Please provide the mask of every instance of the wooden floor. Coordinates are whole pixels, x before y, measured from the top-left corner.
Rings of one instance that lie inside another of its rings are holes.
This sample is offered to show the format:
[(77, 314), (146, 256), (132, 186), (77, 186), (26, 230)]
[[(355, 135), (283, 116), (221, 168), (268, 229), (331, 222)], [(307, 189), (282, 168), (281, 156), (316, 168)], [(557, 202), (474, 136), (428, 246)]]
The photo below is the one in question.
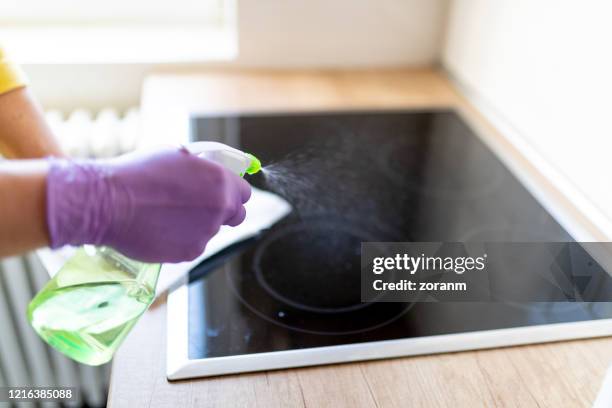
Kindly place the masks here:
[[(171, 383), (165, 379), (166, 332), (166, 312), (163, 300), (144, 316), (115, 357), (109, 400), (110, 407), (333, 407), (548, 407), (589, 407), (594, 399), (606, 370), (612, 359), (612, 339), (597, 339), (366, 362), (246, 374)], [(411, 107), (452, 106), (473, 117), (480, 115), (454, 90), (442, 74), (429, 70), (387, 70), (383, 71), (331, 72), (192, 72), (158, 75), (146, 81), (143, 99), (143, 112), (153, 139), (166, 137), (178, 128), (170, 119), (188, 111), (331, 109), (365, 107)], [(495, 131), (480, 118), (480, 127)], [(571, 206), (565, 197), (558, 196), (559, 201)]]

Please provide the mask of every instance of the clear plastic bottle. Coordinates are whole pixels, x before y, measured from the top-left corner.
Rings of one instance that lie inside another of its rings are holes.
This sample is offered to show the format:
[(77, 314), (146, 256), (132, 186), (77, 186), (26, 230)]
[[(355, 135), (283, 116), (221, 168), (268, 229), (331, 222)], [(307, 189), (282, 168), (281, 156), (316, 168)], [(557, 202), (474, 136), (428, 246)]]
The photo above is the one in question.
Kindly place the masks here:
[[(46, 342), (72, 359), (88, 365), (99, 365), (108, 362), (142, 314), (146, 311), (154, 299), (156, 286), (161, 264), (144, 263), (129, 258), (110, 248), (104, 247), (85, 246), (80, 248), (34, 298), (28, 306), (27, 317), (33, 328)], [(260, 161), (253, 156), (219, 143), (209, 142), (197, 142), (186, 147), (193, 153), (218, 163), (239, 175), (252, 174), (260, 170)]]
[(161, 265), (144, 263), (130, 259), (109, 248), (103, 247), (84, 246), (78, 249), (76, 253), (33, 299), (28, 308), (27, 315), (29, 322), (39, 335), (53, 347), (75, 360), (88, 365), (99, 365), (108, 362), (138, 319), (151, 304), (155, 296), (155, 289)]

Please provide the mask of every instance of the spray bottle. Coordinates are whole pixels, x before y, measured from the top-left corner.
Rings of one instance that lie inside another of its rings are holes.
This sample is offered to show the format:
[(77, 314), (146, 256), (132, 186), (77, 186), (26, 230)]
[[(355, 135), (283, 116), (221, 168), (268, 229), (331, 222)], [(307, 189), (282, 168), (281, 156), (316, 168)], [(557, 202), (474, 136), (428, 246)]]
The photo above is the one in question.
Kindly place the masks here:
[[(111, 248), (86, 245), (78, 249), (59, 271), (34, 298), (28, 306), (27, 317), (34, 330), (49, 344), (72, 359), (88, 365), (99, 365), (108, 362), (134, 325), (154, 300), (156, 286), (161, 264), (144, 263), (129, 258)], [(251, 155), (218, 142), (197, 142), (185, 146), (191, 153), (215, 162), (241, 176), (258, 172), (261, 167), (259, 160)]]

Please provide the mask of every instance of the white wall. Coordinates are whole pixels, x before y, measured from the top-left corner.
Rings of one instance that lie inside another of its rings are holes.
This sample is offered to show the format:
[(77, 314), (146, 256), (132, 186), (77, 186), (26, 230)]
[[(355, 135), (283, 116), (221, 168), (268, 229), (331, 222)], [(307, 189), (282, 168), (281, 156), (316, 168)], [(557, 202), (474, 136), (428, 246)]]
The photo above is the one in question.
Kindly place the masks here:
[[(275, 68), (306, 67), (326, 68), (392, 66), (420, 66), (429, 65), (437, 61), (442, 41), (447, 0), (237, 0), (239, 54), (238, 59), (214, 66), (241, 67), (271, 67)], [(119, 64), (115, 65), (29, 65), (24, 67), (31, 78), (33, 87), (46, 107), (69, 110), (77, 106), (96, 108), (112, 105), (122, 108), (137, 104), (144, 74), (157, 66), (149, 64)], [(203, 66), (213, 66), (213, 64), (199, 63)]]
[(240, 55), (237, 63), (250, 66), (337, 67), (408, 65), (427, 65), (438, 59), (445, 19), (446, 0), (243, 0), (238, 3), (238, 16), (240, 47)]
[(515, 128), (521, 136), (607, 215), (612, 216), (612, 3), (598, 0), (452, 0), (450, 8), (446, 42), (443, 54), (443, 62), (446, 68), (475, 94), (483, 98)]
[(111, 106), (123, 110), (138, 105), (142, 81), (147, 71), (151, 69), (151, 65), (118, 64), (114, 65), (83, 65), (46, 64), (42, 65), (24, 65), (23, 67), (30, 81), (30, 85), (38, 99), (45, 109), (58, 109), (67, 114), (76, 108), (81, 107), (96, 110)]

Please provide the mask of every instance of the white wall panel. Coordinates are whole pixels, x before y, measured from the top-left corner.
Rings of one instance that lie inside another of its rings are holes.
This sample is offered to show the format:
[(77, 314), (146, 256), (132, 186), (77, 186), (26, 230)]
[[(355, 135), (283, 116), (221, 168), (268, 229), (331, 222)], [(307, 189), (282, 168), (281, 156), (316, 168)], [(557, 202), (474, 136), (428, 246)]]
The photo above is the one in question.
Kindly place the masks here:
[(610, 42), (612, 38), (612, 2), (592, 0), (577, 1), (573, 0), (455, 0), (451, 2), (443, 61), (446, 68), (470, 90), (482, 98), (508, 122), (550, 164), (563, 174), (567, 180), (606, 215), (612, 218), (612, 161), (609, 156), (612, 149), (612, 55)]

